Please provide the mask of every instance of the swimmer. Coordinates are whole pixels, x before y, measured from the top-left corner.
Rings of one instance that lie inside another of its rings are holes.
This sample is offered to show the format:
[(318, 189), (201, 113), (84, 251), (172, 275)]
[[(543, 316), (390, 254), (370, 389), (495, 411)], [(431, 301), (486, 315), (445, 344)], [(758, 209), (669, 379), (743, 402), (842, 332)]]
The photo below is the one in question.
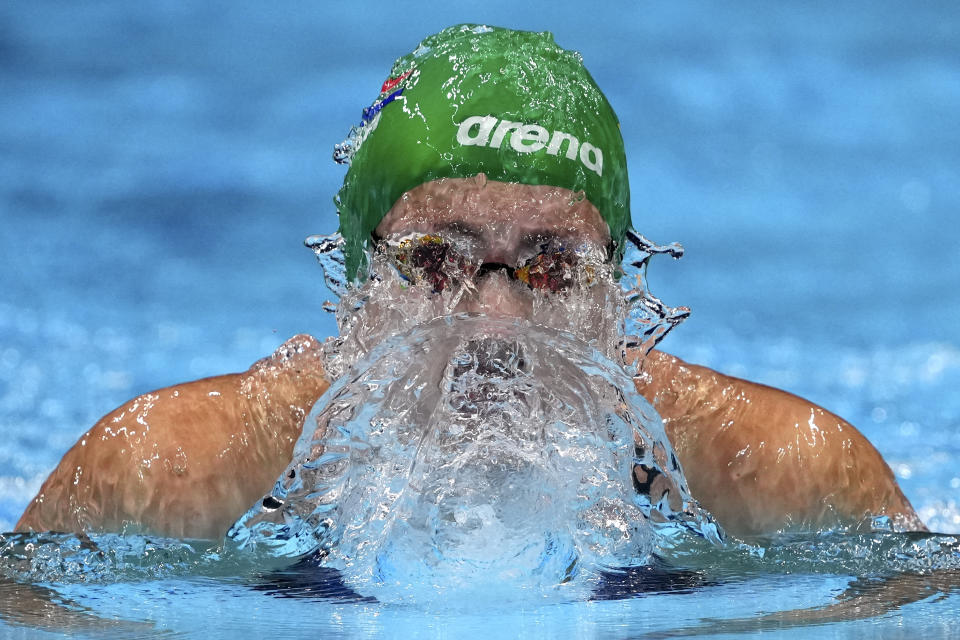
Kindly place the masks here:
[[(369, 250), (419, 242), (424, 251), (394, 254), (398, 272), (409, 280), (396, 296), (408, 295), (425, 280), (431, 296), (444, 296), (450, 278), (469, 280), (453, 310), (537, 320), (532, 299), (542, 295), (562, 301), (586, 268), (571, 249), (605, 256), (608, 263), (619, 264), (631, 223), (625, 153), (617, 117), (575, 53), (558, 48), (550, 35), (460, 24), (426, 39), (410, 54), (397, 60), (377, 99), (347, 144), (338, 146), (334, 157), (351, 164), (337, 201), (348, 277), (361, 287)], [(300, 334), (246, 371), (184, 383), (139, 396), (103, 417), (66, 453), (17, 523), (17, 530), (149, 533), (187, 538), (219, 538), (252, 505), (264, 498), (290, 460), (308, 412), (332, 382), (321, 360), (322, 342)], [(869, 528), (874, 516), (888, 516), (897, 530), (925, 530), (879, 453), (852, 425), (830, 412), (787, 392), (729, 376), (660, 352), (623, 351), (623, 364), (642, 362), (634, 389), (658, 409), (693, 494), (731, 535), (746, 536), (840, 528)], [(382, 320), (401, 299), (371, 301), (344, 337), (371, 345), (384, 338)], [(456, 273), (436, 264), (461, 240), (472, 246), (472, 254), (452, 260)], [(617, 331), (616, 318), (592, 326), (598, 333)]]

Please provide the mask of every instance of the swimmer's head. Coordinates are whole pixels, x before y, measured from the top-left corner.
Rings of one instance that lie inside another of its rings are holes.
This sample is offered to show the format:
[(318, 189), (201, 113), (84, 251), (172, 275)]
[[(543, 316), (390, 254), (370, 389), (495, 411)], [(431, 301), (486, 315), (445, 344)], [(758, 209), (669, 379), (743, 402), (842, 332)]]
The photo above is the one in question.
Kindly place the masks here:
[(352, 130), (350, 138), (335, 149), (335, 160), (351, 164), (336, 200), (340, 217), (340, 232), (344, 238), (348, 275), (355, 277), (371, 235), (388, 211), (409, 191), (422, 184), (445, 178), (468, 178), (482, 173), (490, 181), (559, 187), (583, 197), (597, 209), (608, 227), (615, 257), (622, 255), (624, 237), (630, 224), (629, 190), (624, 149), (616, 114), (585, 68), (578, 53), (560, 48), (548, 32), (537, 33), (474, 25), (457, 25), (424, 39), (413, 52), (397, 60), (376, 101), (364, 111), (362, 123)]

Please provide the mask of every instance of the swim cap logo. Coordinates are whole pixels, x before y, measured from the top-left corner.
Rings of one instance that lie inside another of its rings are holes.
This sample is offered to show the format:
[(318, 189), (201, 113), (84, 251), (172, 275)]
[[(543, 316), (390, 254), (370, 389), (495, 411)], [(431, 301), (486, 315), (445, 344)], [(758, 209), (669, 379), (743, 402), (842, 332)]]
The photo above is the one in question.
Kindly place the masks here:
[(404, 80), (412, 74), (413, 69), (411, 69), (394, 78), (385, 80), (381, 88), (380, 94), (385, 93), (393, 89)]
[(382, 109), (402, 95), (408, 87), (404, 86), (396, 87), (412, 76), (416, 68), (411, 68), (398, 76), (388, 79), (382, 84), (379, 96), (390, 93), (381, 99), (380, 98), (371, 106), (363, 109), (360, 125), (352, 127), (346, 140), (334, 146), (333, 160), (339, 164), (350, 164), (353, 157), (367, 139), (378, 126), (382, 115)]
[(398, 86), (413, 74), (414, 67), (394, 78), (389, 78), (381, 85), (380, 95), (390, 92), (387, 96), (379, 100), (373, 105), (364, 109), (363, 112), (361, 126), (370, 123), (379, 116), (382, 109), (403, 94), (407, 86)]
[(573, 135), (559, 131), (548, 132), (546, 128), (539, 125), (500, 120), (493, 116), (470, 116), (459, 125), (456, 137), (458, 143), (465, 146), (487, 146), (498, 150), (509, 133), (509, 144), (517, 153), (532, 153), (546, 148), (547, 154), (557, 156), (566, 142), (565, 157), (570, 160), (578, 160), (588, 169), (602, 177), (603, 154), (601, 150), (588, 142), (581, 142)]

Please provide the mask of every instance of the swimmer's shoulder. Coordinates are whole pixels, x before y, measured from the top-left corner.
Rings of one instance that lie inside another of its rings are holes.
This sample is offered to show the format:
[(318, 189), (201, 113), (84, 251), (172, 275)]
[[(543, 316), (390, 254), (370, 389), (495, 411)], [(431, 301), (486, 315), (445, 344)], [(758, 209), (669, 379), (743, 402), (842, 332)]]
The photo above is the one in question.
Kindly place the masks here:
[(294, 444), (314, 403), (329, 386), (320, 351), (322, 343), (309, 335), (297, 335), (283, 343), (273, 354), (256, 362), (244, 372), (215, 376), (177, 384), (138, 395), (108, 413), (82, 435), (49, 476), (16, 525), (17, 530), (106, 531), (138, 530), (181, 537), (216, 537), (269, 488), (290, 459)]
[(687, 413), (706, 402), (712, 405), (711, 399), (739, 380), (704, 366), (687, 362), (676, 356), (655, 349), (644, 355), (638, 350), (628, 351), (627, 358), (630, 363), (641, 359), (634, 381), (637, 390), (649, 401), (661, 411), (677, 405), (683, 405), (683, 413)]

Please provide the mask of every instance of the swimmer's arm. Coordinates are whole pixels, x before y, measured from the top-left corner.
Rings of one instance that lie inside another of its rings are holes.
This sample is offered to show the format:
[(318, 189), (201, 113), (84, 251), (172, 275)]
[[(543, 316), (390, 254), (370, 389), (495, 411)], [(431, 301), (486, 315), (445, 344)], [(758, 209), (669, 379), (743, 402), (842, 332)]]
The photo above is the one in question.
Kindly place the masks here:
[(73, 446), (50, 475), (17, 524), (16, 529), (40, 531), (142, 532), (188, 538), (220, 538), (239, 516), (267, 492), (288, 463), (307, 414), (329, 385), (320, 358), (320, 344), (313, 337), (300, 335), (289, 340), (271, 356), (256, 363), (245, 372), (197, 380), (138, 396), (104, 417)]
[(728, 376), (654, 350), (647, 358), (635, 386), (659, 412), (694, 496), (734, 535), (751, 535), (862, 524), (871, 515), (888, 515), (897, 529), (926, 530), (880, 455), (859, 431), (841, 418), (801, 398), (778, 389)]

